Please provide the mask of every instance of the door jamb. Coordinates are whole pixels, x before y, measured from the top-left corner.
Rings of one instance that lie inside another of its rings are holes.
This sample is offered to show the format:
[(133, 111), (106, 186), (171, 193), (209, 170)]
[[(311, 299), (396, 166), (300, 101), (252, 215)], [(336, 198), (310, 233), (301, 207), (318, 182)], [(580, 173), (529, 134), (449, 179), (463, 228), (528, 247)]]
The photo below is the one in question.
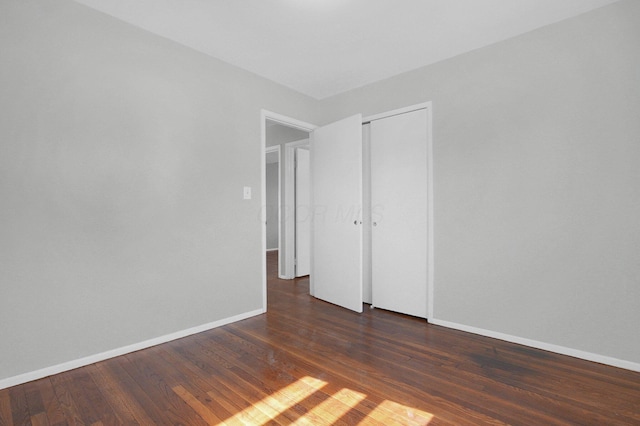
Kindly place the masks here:
[(285, 239), (284, 243), (286, 247), (284, 263), (284, 273), (280, 278), (287, 279), (294, 279), (296, 275), (295, 266), (295, 250), (291, 250), (295, 247), (295, 215), (291, 213), (295, 212), (295, 149), (299, 147), (311, 145), (309, 139), (302, 140), (285, 143), (285, 174), (284, 183), (285, 199), (288, 207), (285, 213), (284, 221), (285, 233)]

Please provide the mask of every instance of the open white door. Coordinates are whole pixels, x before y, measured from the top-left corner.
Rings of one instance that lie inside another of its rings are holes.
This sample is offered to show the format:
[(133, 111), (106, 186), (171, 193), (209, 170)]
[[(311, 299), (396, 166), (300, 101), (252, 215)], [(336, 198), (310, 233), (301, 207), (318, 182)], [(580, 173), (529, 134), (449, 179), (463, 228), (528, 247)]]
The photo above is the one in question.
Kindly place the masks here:
[(310, 252), (311, 227), (310, 178), (310, 158), (309, 149), (305, 148), (296, 148), (295, 186), (295, 234), (296, 242), (295, 246), (296, 256), (296, 260), (295, 277), (305, 276), (310, 274), (310, 261), (311, 257)]
[(427, 235), (428, 229), (427, 194), (427, 109), (419, 110), (372, 121), (370, 137), (371, 164), (372, 242), (372, 300), (375, 307), (426, 318), (428, 302), (427, 297)]
[(312, 230), (310, 288), (312, 296), (358, 312), (362, 312), (363, 292), (362, 281), (362, 214), (361, 210), (362, 194), (362, 118), (359, 114), (316, 129), (311, 134), (311, 162)]

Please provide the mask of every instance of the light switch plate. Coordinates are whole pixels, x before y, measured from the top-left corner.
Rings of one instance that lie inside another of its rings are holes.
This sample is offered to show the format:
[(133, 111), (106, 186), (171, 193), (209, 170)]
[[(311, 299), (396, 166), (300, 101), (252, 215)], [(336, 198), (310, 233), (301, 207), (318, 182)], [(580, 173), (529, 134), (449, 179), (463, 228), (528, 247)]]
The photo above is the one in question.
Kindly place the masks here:
[(251, 187), (247, 186), (245, 186), (243, 192), (243, 198), (246, 200), (248, 200), (252, 198), (251, 191)]

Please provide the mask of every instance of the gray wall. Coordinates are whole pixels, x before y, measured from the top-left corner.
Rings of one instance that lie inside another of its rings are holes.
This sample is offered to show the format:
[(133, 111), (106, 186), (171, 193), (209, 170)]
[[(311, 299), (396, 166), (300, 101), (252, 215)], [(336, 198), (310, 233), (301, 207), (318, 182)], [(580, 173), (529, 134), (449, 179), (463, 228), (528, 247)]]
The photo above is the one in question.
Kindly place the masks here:
[(266, 249), (279, 249), (279, 240), (278, 236), (279, 232), (278, 217), (278, 190), (279, 178), (278, 174), (279, 170), (279, 163), (271, 163), (266, 165), (266, 223), (267, 221), (266, 230)]
[(543, 29), (323, 101), (324, 123), (358, 112), (372, 114), (426, 101), (433, 101), (435, 228), (435, 318), (640, 363), (640, 307), (640, 70), (640, 1), (624, 1)]
[[(0, 4), (0, 228), (0, 380), (262, 308), (261, 183), (260, 108), (314, 122), (315, 101), (249, 73), (150, 34), (68, 0), (3, 0)], [(253, 187), (253, 200), (243, 201), (242, 190), (245, 185)]]

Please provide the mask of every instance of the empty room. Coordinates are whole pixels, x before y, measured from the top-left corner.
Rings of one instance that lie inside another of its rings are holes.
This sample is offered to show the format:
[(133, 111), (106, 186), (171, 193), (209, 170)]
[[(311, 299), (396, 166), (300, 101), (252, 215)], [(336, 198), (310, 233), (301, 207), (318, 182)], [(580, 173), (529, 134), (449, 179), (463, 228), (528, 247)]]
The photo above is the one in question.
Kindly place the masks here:
[(640, 419), (640, 0), (0, 0), (0, 425), (436, 424), (559, 424), (638, 425)]

